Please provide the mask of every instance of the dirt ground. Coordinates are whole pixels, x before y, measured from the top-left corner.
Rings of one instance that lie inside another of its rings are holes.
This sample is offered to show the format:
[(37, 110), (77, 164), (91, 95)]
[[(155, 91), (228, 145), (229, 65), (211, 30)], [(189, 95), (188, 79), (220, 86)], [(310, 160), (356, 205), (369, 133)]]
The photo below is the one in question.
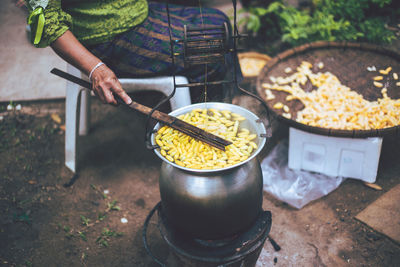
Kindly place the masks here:
[[(152, 151), (146, 149), (143, 141), (145, 117), (121, 107), (104, 106), (95, 99), (92, 104), (92, 125), (90, 134), (79, 139), (78, 175), (74, 176), (64, 165), (64, 101), (22, 103), (22, 111), (5, 111), (7, 105), (1, 103), (0, 140), (0, 266), (157, 266), (146, 253), (142, 241), (142, 227), (147, 214), (159, 200), (158, 181), (160, 161)], [(376, 191), (355, 180), (346, 180), (338, 189), (327, 196), (312, 203), (297, 211), (265, 193), (263, 208), (272, 211), (273, 217), (272, 235), (282, 248), (280, 252), (274, 251), (270, 243), (266, 241), (257, 266), (400, 266), (400, 245), (355, 220), (354, 216), (391, 188), (399, 183), (400, 173), (400, 139), (384, 139), (377, 182), (384, 190)], [(149, 244), (154, 253), (165, 262), (169, 257), (169, 252), (152, 221), (149, 230)], [(138, 102), (152, 106), (160, 97), (154, 93), (135, 96)]]

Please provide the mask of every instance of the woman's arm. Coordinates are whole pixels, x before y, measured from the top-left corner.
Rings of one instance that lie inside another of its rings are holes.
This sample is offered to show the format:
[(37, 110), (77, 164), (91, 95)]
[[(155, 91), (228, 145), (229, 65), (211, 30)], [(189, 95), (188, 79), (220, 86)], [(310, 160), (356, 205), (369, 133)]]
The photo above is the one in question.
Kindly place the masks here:
[[(66, 32), (54, 41), (51, 45), (52, 49), (62, 58), (66, 61), (79, 69), (83, 72), (88, 75), (92, 70), (101, 60), (95, 56), (82, 45), (74, 36), (71, 31), (67, 30)], [(114, 72), (105, 65), (102, 65), (93, 71), (91, 78), (93, 85), (93, 90), (103, 103), (118, 104), (114, 97), (113, 93), (117, 94), (125, 103), (129, 104), (133, 101), (131, 99), (122, 88)]]

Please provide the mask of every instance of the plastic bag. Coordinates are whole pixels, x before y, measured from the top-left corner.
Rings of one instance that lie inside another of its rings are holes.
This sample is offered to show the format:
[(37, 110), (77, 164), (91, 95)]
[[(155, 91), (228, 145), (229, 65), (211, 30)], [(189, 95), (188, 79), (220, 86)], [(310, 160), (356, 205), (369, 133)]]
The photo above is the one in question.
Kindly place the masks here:
[(292, 170), (288, 168), (288, 140), (286, 139), (278, 143), (268, 156), (261, 161), (261, 165), (263, 176), (264, 190), (274, 196), (278, 199), (298, 209), (300, 209), (308, 203), (324, 196), (336, 189), (346, 178), (340, 177), (334, 177), (321, 174), (298, 170)]

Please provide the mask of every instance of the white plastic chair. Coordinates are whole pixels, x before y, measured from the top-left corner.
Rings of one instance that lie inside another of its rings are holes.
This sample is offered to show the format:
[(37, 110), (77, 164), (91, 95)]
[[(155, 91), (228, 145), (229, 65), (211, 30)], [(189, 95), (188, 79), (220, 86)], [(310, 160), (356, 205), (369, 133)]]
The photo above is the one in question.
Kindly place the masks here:
[[(66, 118), (65, 149), (65, 164), (72, 172), (76, 173), (77, 143), (78, 131), (80, 135), (87, 135), (89, 131), (90, 119), (90, 90), (83, 88), (76, 84), (71, 82), (67, 82), (66, 95), (66, 110), (65, 114)], [(152, 90), (159, 91), (167, 95), (171, 93), (174, 87), (172, 75), (165, 77), (146, 78), (134, 79), (120, 79), (120, 82), (125, 91), (129, 93), (129, 92), (145, 90)], [(170, 100), (171, 109), (173, 110), (191, 104), (189, 88), (187, 87), (177, 87), (174, 95)], [(71, 65), (67, 65), (67, 72), (76, 76), (85, 76), (77, 69)], [(176, 84), (187, 84), (188, 82), (187, 78), (182, 76), (176, 76), (175, 79)]]

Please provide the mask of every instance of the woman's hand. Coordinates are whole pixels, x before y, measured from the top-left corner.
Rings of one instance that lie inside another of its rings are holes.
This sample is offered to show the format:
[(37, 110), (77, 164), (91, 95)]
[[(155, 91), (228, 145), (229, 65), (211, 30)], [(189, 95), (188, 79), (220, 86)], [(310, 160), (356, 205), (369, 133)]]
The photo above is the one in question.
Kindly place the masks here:
[(132, 103), (132, 100), (122, 88), (121, 85), (113, 71), (103, 64), (95, 69), (91, 75), (91, 79), (93, 86), (93, 90), (95, 94), (99, 97), (102, 102), (110, 104), (117, 105), (117, 102), (114, 96), (114, 94), (118, 95), (126, 104)]
[(93, 84), (93, 90), (103, 103), (107, 103), (116, 105), (117, 102), (114, 96), (116, 94), (127, 104), (133, 103), (131, 99), (122, 88), (114, 72), (105, 65), (104, 64), (96, 68), (96, 66), (101, 60), (95, 56), (82, 45), (74, 36), (71, 31), (68, 30), (50, 45), (56, 53), (65, 60), (88, 75), (91, 73), (91, 80)]

